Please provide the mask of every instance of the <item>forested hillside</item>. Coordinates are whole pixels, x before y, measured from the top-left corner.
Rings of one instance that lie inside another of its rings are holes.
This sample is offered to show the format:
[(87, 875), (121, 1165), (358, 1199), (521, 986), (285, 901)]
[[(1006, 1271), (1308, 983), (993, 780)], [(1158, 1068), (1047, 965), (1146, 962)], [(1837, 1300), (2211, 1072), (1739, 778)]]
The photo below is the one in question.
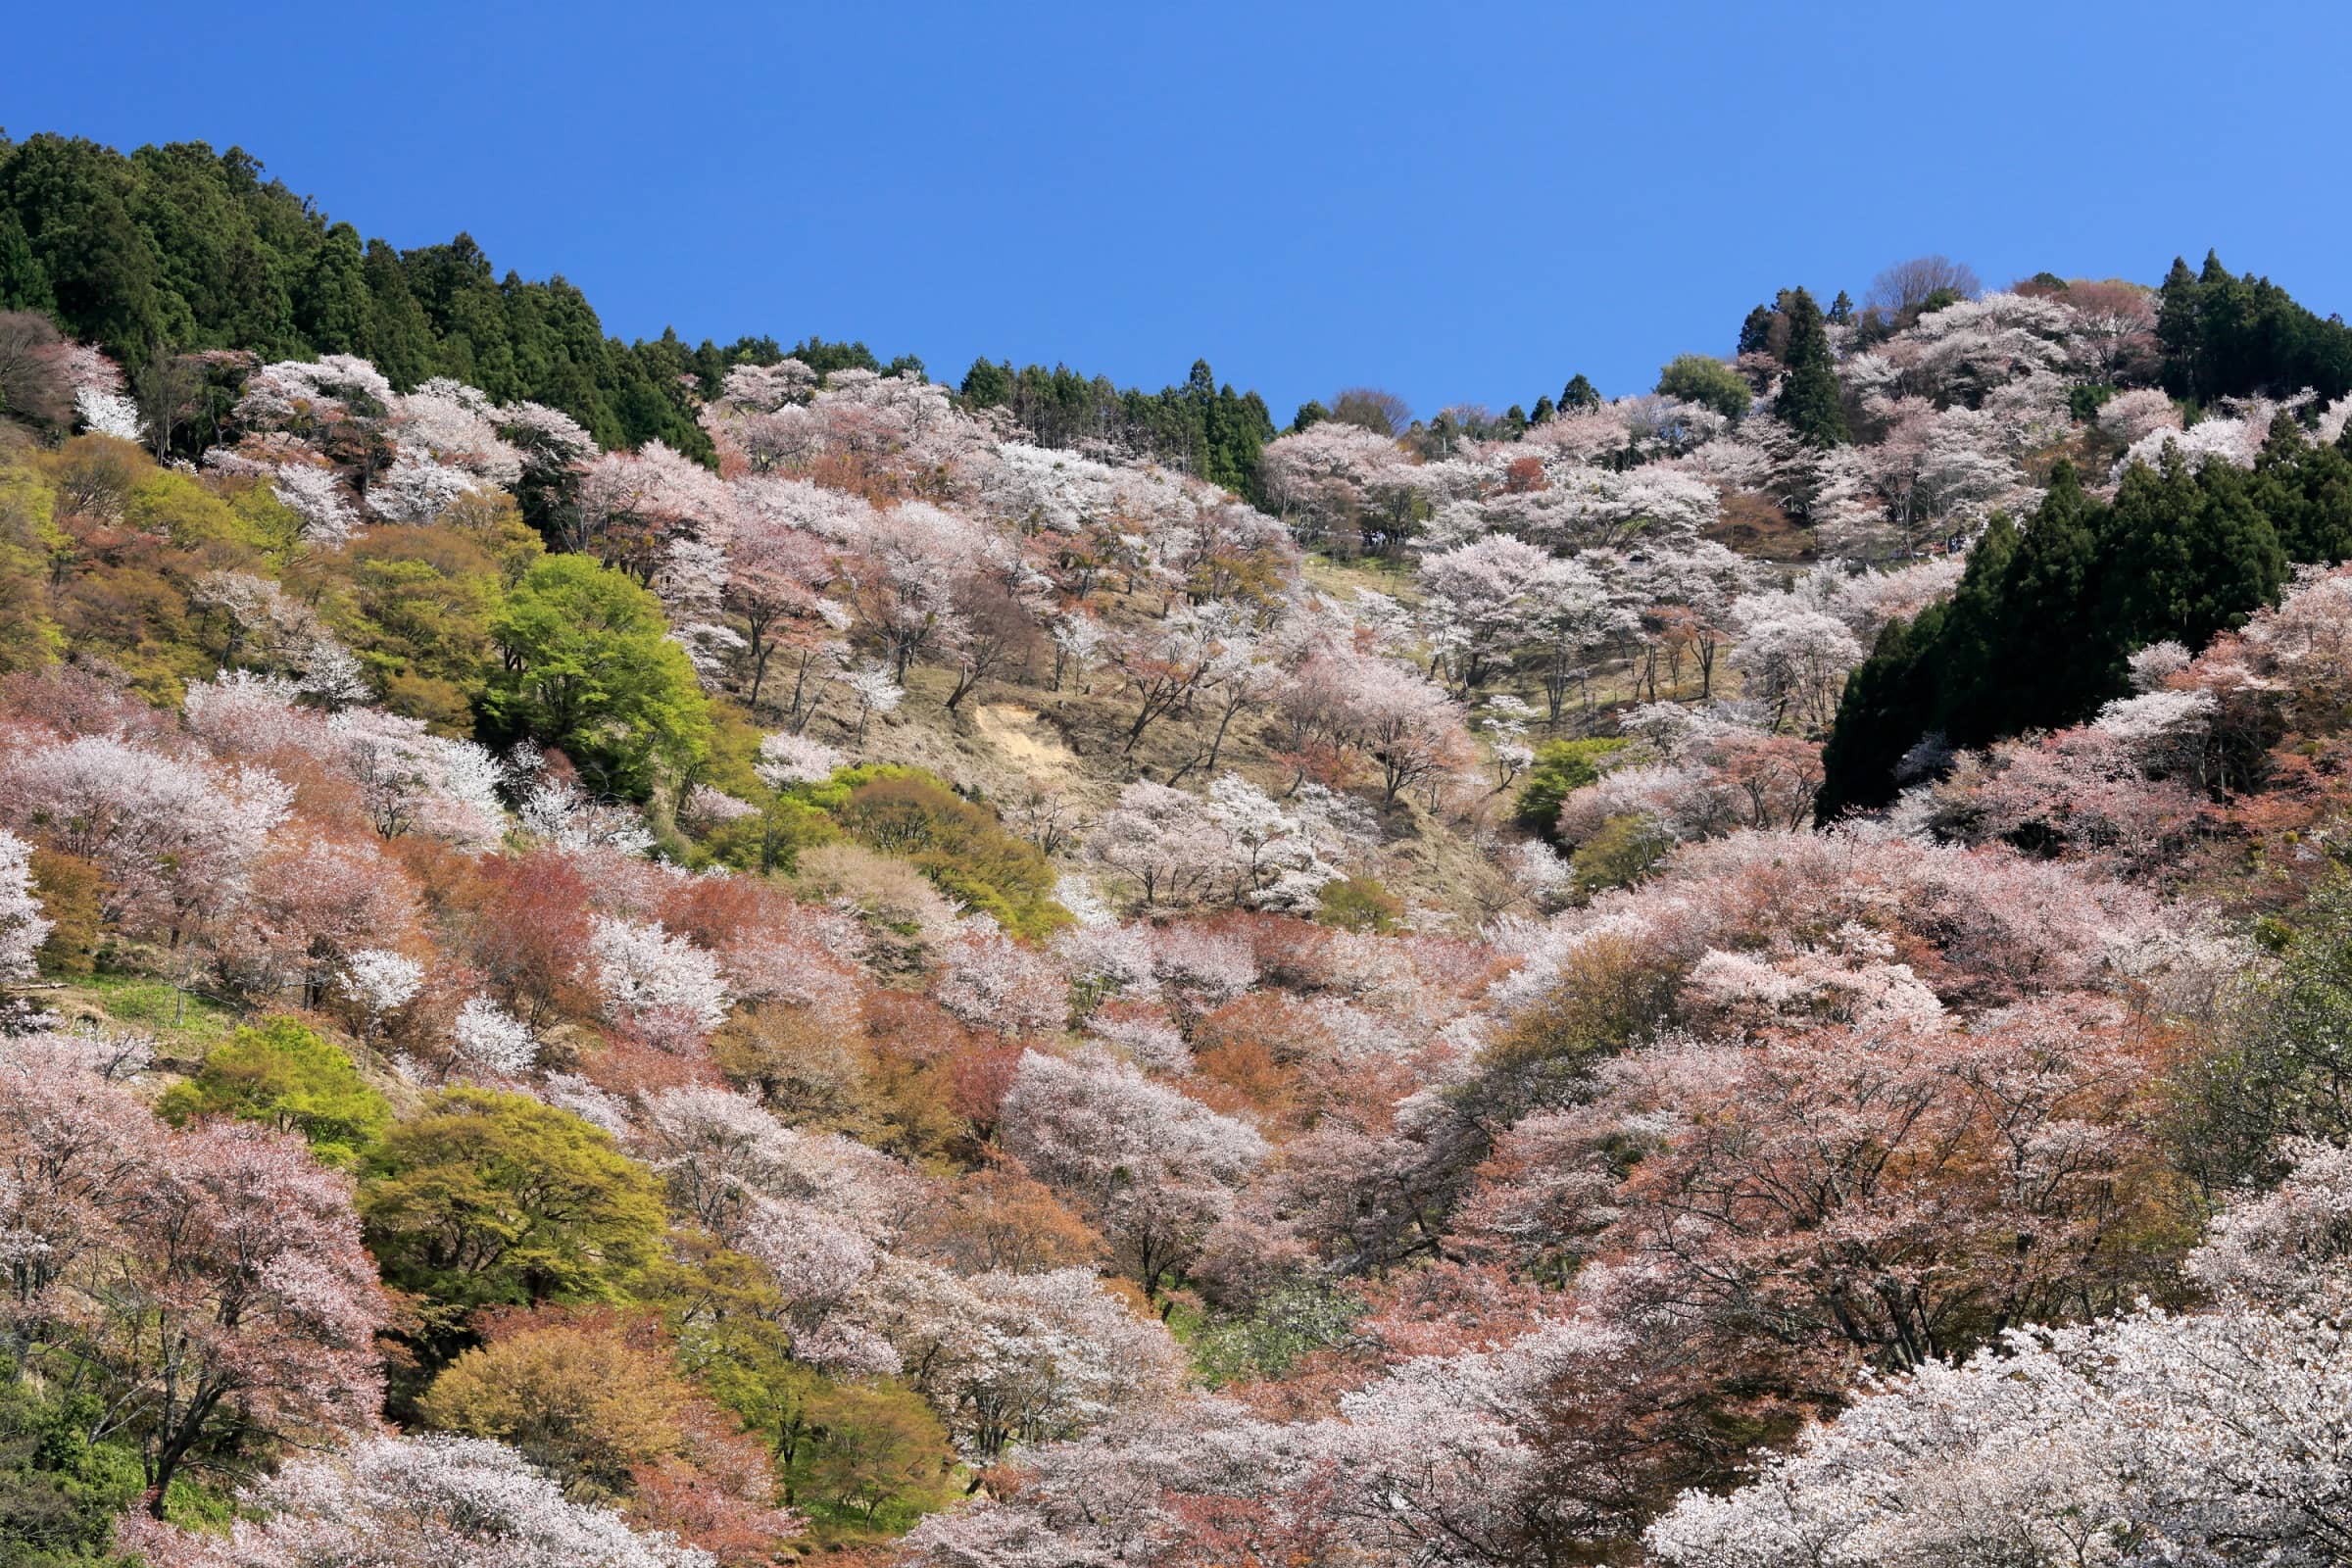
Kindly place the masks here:
[(1574, 369), (1500, 413), (1348, 386), (1276, 421), (1201, 365), (1162, 393), (983, 358), (953, 388), (853, 342), (618, 343), (569, 284), (498, 277), (470, 240), (404, 252), (317, 213), (243, 154), (32, 139), (0, 146), (0, 1565), (744, 1568), (814, 1557), (950, 1568), (1414, 1565), (2338, 1564), (2352, 1548), (2352, 331), (2212, 259), (2146, 283), (2039, 274), (1995, 290), (1939, 256), (1765, 294), (1715, 345), (1662, 343), (1655, 390), (1610, 400)]

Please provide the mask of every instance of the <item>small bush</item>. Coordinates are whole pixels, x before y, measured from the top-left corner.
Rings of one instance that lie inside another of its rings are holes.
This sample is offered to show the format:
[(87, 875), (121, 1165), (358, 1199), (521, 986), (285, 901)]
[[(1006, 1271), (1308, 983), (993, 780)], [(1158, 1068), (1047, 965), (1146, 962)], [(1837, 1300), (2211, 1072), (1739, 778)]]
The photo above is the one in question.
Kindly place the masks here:
[(1556, 843), (1557, 817), (1567, 795), (1598, 780), (1601, 762), (1627, 744), (1618, 737), (1550, 740), (1540, 745), (1517, 799), (1516, 817), (1522, 826)]
[(1005, 831), (990, 808), (956, 796), (936, 778), (913, 769), (848, 769), (820, 791), (826, 796), (846, 782), (850, 787), (835, 813), (842, 830), (855, 841), (912, 864), (944, 893), (972, 910), (990, 915), (1010, 934), (1031, 939), (1041, 938), (1069, 923), (1070, 915), (1052, 896), (1057, 876), (1049, 858), (1033, 845)]
[(1671, 839), (1650, 819), (1636, 813), (1610, 817), (1570, 858), (1571, 878), (1580, 893), (1588, 897), (1602, 890), (1631, 886), (1646, 877), (1671, 849)]
[(1403, 902), (1386, 890), (1379, 881), (1363, 877), (1351, 877), (1326, 884), (1320, 891), (1316, 918), (1319, 923), (1351, 931), (1388, 934), (1396, 930), (1405, 911)]

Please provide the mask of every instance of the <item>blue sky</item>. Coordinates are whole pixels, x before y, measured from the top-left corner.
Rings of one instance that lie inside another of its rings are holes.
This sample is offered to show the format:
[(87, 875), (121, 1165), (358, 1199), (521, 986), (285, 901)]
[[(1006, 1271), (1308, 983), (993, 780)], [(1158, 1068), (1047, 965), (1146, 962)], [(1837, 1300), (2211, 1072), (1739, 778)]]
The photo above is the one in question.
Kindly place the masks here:
[(1206, 356), (1222, 378), (1262, 390), (1278, 415), (1344, 384), (1387, 385), (1425, 413), (1453, 401), (1529, 404), (1583, 369), (1610, 394), (1643, 390), (1675, 352), (1727, 352), (1740, 317), (1783, 284), (1861, 293), (1886, 262), (1941, 250), (1997, 284), (2037, 270), (2155, 279), (2176, 252), (2267, 272), (2320, 312), (2352, 308), (2352, 227), (2342, 109), (2352, 7), (2326, 5), (1663, 5), (1418, 6), (864, 4), (233, 6), (208, 11), (118, 0), (101, 8), (21, 7), (0, 56), (0, 124), (16, 135), (53, 128), (124, 146), (181, 138), (241, 145), (334, 216), (408, 246), (470, 230), (502, 270), (569, 275), (618, 335), (858, 337), (955, 380), (975, 354), (1070, 365), (1156, 388)]

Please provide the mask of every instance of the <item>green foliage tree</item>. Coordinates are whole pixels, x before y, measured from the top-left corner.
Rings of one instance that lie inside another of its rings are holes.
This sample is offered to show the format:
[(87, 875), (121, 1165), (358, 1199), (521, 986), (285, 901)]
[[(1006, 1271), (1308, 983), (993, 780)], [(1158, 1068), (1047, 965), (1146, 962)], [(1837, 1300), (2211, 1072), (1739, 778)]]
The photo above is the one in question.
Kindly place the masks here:
[(506, 1325), (492, 1343), (465, 1351), (441, 1371), (416, 1404), (418, 1416), (437, 1429), (500, 1441), (514, 1446), (575, 1497), (601, 1500), (625, 1495), (637, 1469), (678, 1451), (681, 1446), (680, 1417), (694, 1393), (678, 1376), (665, 1347), (629, 1333), (627, 1323), (526, 1319)]
[(823, 1540), (838, 1540), (845, 1526), (902, 1532), (920, 1514), (954, 1500), (946, 1484), (954, 1454), (927, 1406), (901, 1383), (886, 1380), (845, 1389), (795, 1356), (785, 1301), (768, 1268), (694, 1235), (676, 1239), (675, 1254), (651, 1268), (639, 1297), (658, 1307), (673, 1338), (678, 1364), (702, 1392), (728, 1409), (764, 1442), (787, 1501), (811, 1515)]
[(1596, 387), (1580, 370), (1565, 384), (1558, 405), (1563, 410), (1588, 410), (1599, 407), (1603, 401)]
[(1247, 1311), (1210, 1324), (1195, 1339), (1195, 1365), (1212, 1385), (1284, 1378), (1306, 1354), (1346, 1343), (1367, 1308), (1363, 1297), (1336, 1282), (1312, 1276), (1284, 1282), (1250, 1303)]
[(526, 735), (564, 751), (592, 784), (608, 792), (642, 798), (650, 792), (660, 766), (682, 771), (700, 760), (707, 747), (711, 720), (686, 654), (668, 638), (659, 600), (627, 575), (580, 555), (543, 559), (526, 572), (490, 621), (490, 634), (501, 660), (479, 701), (490, 725), (507, 735)]
[(1746, 414), (1754, 396), (1746, 380), (1725, 363), (1704, 355), (1689, 354), (1679, 356), (1662, 368), (1655, 391), (1711, 409), (1735, 420)]
[[(1883, 631), (1871, 658), (1851, 673), (1826, 752), (1817, 818), (1886, 803), (1896, 789), (1895, 765), (1921, 739), (1937, 734), (1951, 747), (1978, 747), (2026, 730), (2077, 724), (2126, 689), (2127, 656), (2149, 643), (2171, 638), (2194, 649), (2277, 597), (2285, 580), (2288, 555), (2257, 497), (2265, 491), (2301, 498), (2310, 484), (2315, 516), (2325, 519), (2336, 494), (2333, 459), (2306, 442), (2282, 448), (2266, 474), (2212, 462), (2193, 473), (2175, 454), (2158, 470), (2134, 464), (2110, 506), (2084, 493), (2071, 466), (2059, 465), (2042, 504), (2021, 529), (1998, 517), (1979, 542), (1949, 602)], [(2324, 548), (2334, 537), (2323, 520), (2311, 530)]]
[(1624, 814), (1610, 817), (1574, 851), (1570, 858), (1571, 883), (1586, 898), (1604, 890), (1631, 886), (1644, 879), (1670, 852), (1675, 841), (1655, 820), (1640, 814)]
[(0, 580), (20, 586), (0, 593), (0, 674), (42, 667), (64, 651), (64, 637), (49, 608), (48, 597), (35, 589), (62, 538), (53, 522), (54, 500), (49, 489), (24, 468), (0, 467)]
[(2276, 950), (2277, 964), (2252, 985), (2246, 1003), (2219, 1032), (2183, 1057), (2177, 1071), (2174, 1142), (2182, 1165), (2210, 1192), (2225, 1193), (2275, 1181), (2282, 1169), (2281, 1146), (2289, 1139), (2308, 1138), (2340, 1145), (2352, 1141), (2352, 881), (2340, 870), (2315, 890), (2290, 924), (2271, 918), (2262, 923), (2267, 945)]
[(621, 1152), (603, 1130), (523, 1095), (464, 1088), (437, 1092), (392, 1126), (364, 1164), (358, 1203), (367, 1239), (387, 1283), (423, 1299), (426, 1340), (447, 1347), (463, 1314), (482, 1305), (616, 1298), (657, 1255), (664, 1222), (660, 1184), (650, 1171)]
[(989, 808), (956, 796), (936, 779), (915, 769), (882, 767), (846, 770), (818, 800), (839, 799), (835, 812), (842, 830), (855, 841), (908, 861), (946, 894), (994, 918), (1013, 934), (1036, 939), (1067, 924), (1070, 916), (1052, 896), (1057, 877), (1050, 859), (1032, 844), (1006, 831)]
[(1556, 739), (1540, 743), (1515, 802), (1515, 815), (1522, 826), (1556, 842), (1558, 814), (1567, 796), (1598, 779), (1601, 762), (1626, 743), (1610, 736), (1576, 739)]
[(347, 550), (348, 587), (322, 607), (336, 630), (361, 658), (388, 707), (458, 734), (470, 727), (472, 695), (483, 690), (500, 662), (491, 624), (504, 600), (503, 581), (510, 573), (523, 570), (543, 553), (536, 535), (515, 518), (512, 508), (467, 505), (453, 510), (453, 516), (477, 510), (487, 514), (480, 530), (445, 523), (430, 527), (379, 527), (368, 530)]
[(2192, 273), (2184, 260), (2177, 257), (2159, 291), (2157, 331), (2165, 388), (2175, 396), (2209, 403), (2218, 398), (2266, 392), (2287, 394), (2308, 386), (2329, 400), (2352, 390), (2352, 328), (2337, 318), (2321, 319), (2269, 279), (2230, 273), (2210, 251), (2201, 270)]
[(102, 1401), (92, 1393), (67, 1391), (17, 1376), (16, 1369), (0, 1360), (0, 1563), (9, 1568), (100, 1568), (122, 1561), (110, 1549), (116, 1517), (136, 1502), (146, 1486), (138, 1449), (128, 1443), (89, 1441), (88, 1432), (103, 1425)]
[(871, 1529), (884, 1525), (904, 1530), (919, 1513), (944, 1503), (955, 1457), (944, 1428), (920, 1396), (901, 1384), (820, 1386), (809, 1393), (802, 1417), (807, 1427), (783, 1475), (789, 1498), (798, 1506), (816, 1508)]
[(347, 1053), (294, 1018), (278, 1016), (242, 1029), (209, 1053), (195, 1075), (170, 1089), (157, 1103), (158, 1113), (176, 1126), (201, 1117), (227, 1116), (302, 1136), (322, 1161), (347, 1168), (357, 1163), (389, 1124), (392, 1115), (384, 1098), (367, 1084)]
[(1348, 930), (1384, 934), (1395, 931), (1406, 912), (1404, 903), (1373, 878), (1355, 876), (1328, 883), (1318, 892), (1317, 922)]
[(1801, 438), (1816, 446), (1840, 445), (1849, 438), (1840, 387), (1836, 374), (1821, 309), (1801, 286), (1785, 296), (1784, 313), (1788, 320), (1787, 371), (1777, 403), (1777, 413)]

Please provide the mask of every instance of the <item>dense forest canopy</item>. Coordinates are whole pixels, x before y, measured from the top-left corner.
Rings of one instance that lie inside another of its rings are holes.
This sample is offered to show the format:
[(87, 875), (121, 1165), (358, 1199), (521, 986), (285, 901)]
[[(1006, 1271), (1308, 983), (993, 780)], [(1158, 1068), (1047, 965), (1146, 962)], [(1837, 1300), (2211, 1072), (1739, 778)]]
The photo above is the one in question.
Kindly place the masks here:
[[(239, 148), (218, 154), (202, 142), (144, 147), (127, 156), (93, 142), (42, 133), (15, 143), (0, 135), (0, 310), (42, 312), (135, 371), (171, 355), (228, 349), (273, 360), (343, 354), (369, 360), (402, 392), (439, 376), (473, 385), (498, 402), (528, 400), (564, 412), (609, 449), (658, 440), (706, 460), (710, 450), (693, 416), (693, 402), (716, 396), (728, 368), (797, 358), (822, 375), (844, 368), (921, 373), (922, 362), (907, 354), (883, 364), (861, 343), (805, 339), (788, 351), (767, 335), (689, 347), (672, 332), (628, 344), (607, 336), (586, 296), (560, 275), (539, 282), (505, 273), (463, 232), (448, 243), (402, 250), (319, 212)], [(996, 392), (982, 361), (976, 402), (1013, 404), (1045, 446), (1067, 446), (1115, 426), (1144, 436), (1157, 454), (1235, 489), (1249, 486), (1258, 447), (1274, 433), (1262, 402), (1214, 387), (1201, 364), (1185, 386), (1151, 396), (1062, 369), (1002, 369), (1005, 389)]]
[(2149, 281), (2034, 274), (1997, 290), (1945, 256), (1774, 287), (1714, 345), (1661, 344), (1654, 390), (1609, 400), (1581, 372), (1502, 412), (1339, 385), (1284, 424), (1202, 364), (1162, 392), (983, 357), (952, 387), (856, 341), (616, 342), (570, 284), (500, 277), (470, 240), (403, 251), (326, 219), (236, 150), (103, 147), (47, 135), (0, 144), (0, 1565), (182, 1568), (756, 1568), (816, 1556), (915, 1568), (1075, 1568), (2341, 1564), (2352, 1537), (2352, 332), (2213, 258)]

